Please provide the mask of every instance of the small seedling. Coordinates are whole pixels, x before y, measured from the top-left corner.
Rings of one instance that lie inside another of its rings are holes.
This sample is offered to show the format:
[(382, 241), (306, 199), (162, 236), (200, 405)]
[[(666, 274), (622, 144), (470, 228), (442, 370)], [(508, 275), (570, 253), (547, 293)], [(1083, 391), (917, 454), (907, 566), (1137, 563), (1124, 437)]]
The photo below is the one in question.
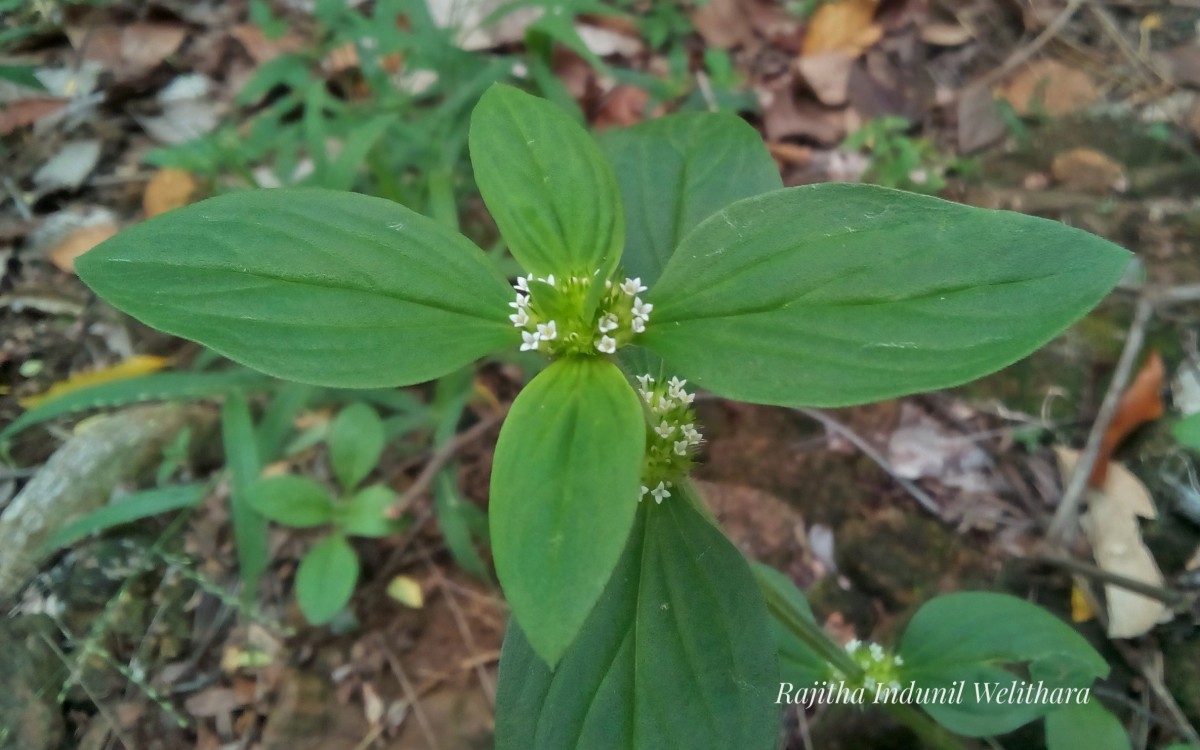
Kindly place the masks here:
[(347, 536), (381, 537), (396, 533), (402, 526), (386, 514), (397, 498), (394, 493), (380, 484), (358, 489), (361, 483), (376, 466), (384, 448), (384, 426), (374, 410), (361, 403), (344, 408), (333, 422), (328, 439), (330, 463), (343, 497), (336, 501), (324, 487), (310, 479), (297, 476), (280, 476), (260, 479), (248, 488), (249, 504), (267, 519), (295, 528), (330, 527), (329, 533), (314, 545), (303, 558), (296, 575), (295, 587), (298, 603), (309, 623), (320, 624), (330, 621), (349, 601), (359, 577), (359, 562)]

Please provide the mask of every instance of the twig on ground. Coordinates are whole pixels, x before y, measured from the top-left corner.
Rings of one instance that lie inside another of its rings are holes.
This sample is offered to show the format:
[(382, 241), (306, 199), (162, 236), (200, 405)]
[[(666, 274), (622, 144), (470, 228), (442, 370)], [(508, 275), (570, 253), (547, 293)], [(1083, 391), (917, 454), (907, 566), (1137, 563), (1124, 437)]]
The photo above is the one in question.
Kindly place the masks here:
[(1139, 298), (1120, 358), (1084, 448), (1078, 459), (1046, 534), (1045, 546), (1052, 553), (1072, 536), (1087, 482), (1098, 456), (1102, 441), (1114, 415), (1120, 398), (1129, 382), (1137, 357), (1143, 346), (1146, 329), (1154, 310), (1154, 304), (1148, 296)]
[[(449, 608), (469, 652), (474, 653), (478, 651), (477, 645), (463, 612), (457, 601), (455, 593), (446, 584), (446, 580), (442, 572), (434, 563), (424, 545), (418, 548), (428, 571), (435, 577), (438, 585), (446, 599)], [(496, 698), (495, 686), (482, 663), (476, 663), (473, 667), (482, 689), (490, 705), (494, 710)]]
[(891, 478), (911, 495), (917, 502), (936, 516), (941, 517), (941, 509), (935, 500), (912, 481), (898, 475), (885, 456), (884, 456), (859, 435), (823, 411), (816, 409), (799, 407), (796, 411), (820, 423), (830, 432), (835, 433), (852, 444), (884, 470)]
[(504, 418), (507, 412), (507, 407), (500, 411), (485, 417), (441, 446), (433, 453), (411, 485), (405, 490), (397, 503), (397, 507), (404, 507), (416, 497), (429, 488), (437, 474), (462, 448), (480, 438)]
[(1029, 562), (1059, 566), (1088, 578), (1119, 587), (1158, 601), (1176, 610), (1187, 609), (1195, 602), (1196, 595), (1189, 592), (1181, 592), (1156, 586), (1107, 571), (1087, 563), (1062, 556), (1043, 556), (1024, 558)]
[(391, 648), (384, 637), (380, 634), (378, 641), (382, 651), (391, 669), (399, 684), (407, 702), (411, 708), (421, 731), (425, 738), (430, 750), (441, 750), (428, 718), (420, 704), (418, 696), (411, 682), (398, 657)]

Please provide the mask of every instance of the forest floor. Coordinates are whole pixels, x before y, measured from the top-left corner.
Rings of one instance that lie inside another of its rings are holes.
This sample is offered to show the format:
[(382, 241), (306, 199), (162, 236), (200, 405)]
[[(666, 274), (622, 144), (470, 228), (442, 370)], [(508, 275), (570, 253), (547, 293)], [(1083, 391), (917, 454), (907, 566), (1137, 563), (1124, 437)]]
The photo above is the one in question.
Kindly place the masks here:
[[(1200, 493), (1195, 450), (1172, 437), (1172, 423), (1200, 410), (1200, 4), (1165, 0), (907, 0), (524, 3), (495, 18), (488, 3), (163, 0), (72, 3), (0, 1), (0, 429), (10, 425), (48, 390), (212, 365), (198, 346), (149, 330), (99, 302), (73, 273), (73, 259), (128, 225), (231, 188), (325, 183), (324, 160), (349, 153), (344, 185), (430, 211), (448, 185), (463, 232), (484, 243), (495, 237), (470, 180), (460, 137), (481, 84), (518, 73), (543, 94), (574, 105), (598, 131), (681, 110), (738, 111), (760, 131), (786, 182), (865, 181), (1061, 220), (1134, 250), (1140, 266), (1098, 310), (1029, 359), (970, 386), (841, 411), (790, 410), (703, 399), (703, 487), (726, 532), (746, 553), (791, 575), (831, 635), (885, 640), (933, 593), (967, 589), (1008, 590), (1070, 618), (1115, 667), (1096, 693), (1125, 723), (1136, 749), (1163, 747), (1200, 727)], [(307, 626), (291, 594), (294, 572), (313, 535), (272, 528), (269, 571), (254, 598), (241, 589), (216, 399), (197, 397), (121, 407), (133, 427), (88, 430), (79, 413), (29, 426), (0, 445), (0, 561), (0, 595), (11, 615), (0, 623), (0, 671), (9, 687), (0, 698), (0, 748), (345, 750), (491, 747), (496, 668), (508, 610), (488, 569), (469, 573), (460, 539), (448, 542), (429, 478), (451, 460), (466, 504), (485, 510), (492, 449), (503, 413), (524, 380), (512, 363), (486, 363), (466, 387), (458, 437), (438, 447), (427, 414), (440, 397), (432, 386), (370, 396), (394, 439), (373, 475), (406, 498), (407, 529), (397, 537), (356, 542), (364, 572), (349, 611), (326, 627)], [(271, 380), (255, 392), (256, 413), (280, 419), (280, 447), (265, 470), (330, 478), (320, 441), (346, 392), (298, 391)], [(1046, 560), (1044, 543), (1067, 486), (1059, 464), (1073, 449), (1129, 479), (1110, 492), (1115, 516), (1091, 518), (1058, 559)], [(45, 548), (46, 539), (72, 518), (122, 492), (168, 483), (208, 483), (198, 505)], [(917, 742), (886, 721), (830, 712), (788, 716), (786, 747), (906, 748)], [(24, 539), (11, 510), (35, 505), (57, 521), (37, 539)], [(443, 29), (443, 34), (390, 36), (368, 17), (398, 7), (396, 30)], [(1139, 580), (1163, 599), (1122, 596), (1111, 575)], [(1116, 533), (1126, 556), (1096, 561), (1091, 548)], [(71, 487), (38, 488), (38, 473), (74, 471)], [(1035, 747), (1038, 729), (1025, 729), (992, 746)]]

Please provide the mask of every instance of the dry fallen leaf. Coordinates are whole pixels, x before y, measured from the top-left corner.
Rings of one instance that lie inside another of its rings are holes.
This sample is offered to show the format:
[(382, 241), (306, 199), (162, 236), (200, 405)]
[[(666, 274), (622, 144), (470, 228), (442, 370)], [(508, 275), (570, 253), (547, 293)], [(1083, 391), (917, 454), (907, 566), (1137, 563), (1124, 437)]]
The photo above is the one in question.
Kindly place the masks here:
[(290, 32), (276, 38), (270, 38), (257, 26), (248, 23), (235, 26), (229, 31), (230, 35), (239, 42), (254, 61), (260, 65), (269, 61), (282, 54), (300, 51), (304, 46), (304, 40), (299, 36)]
[(1090, 76), (1085, 72), (1053, 60), (1041, 60), (1019, 70), (1000, 93), (1020, 115), (1043, 113), (1053, 116), (1062, 116), (1076, 112), (1096, 102), (1099, 98), (1099, 93)]
[(116, 381), (157, 372), (170, 364), (170, 359), (148, 355), (136, 355), (110, 367), (75, 374), (64, 380), (54, 383), (51, 387), (41, 394), (21, 400), (20, 405), (25, 408), (32, 408), (46, 401), (83, 388), (103, 383)]
[(166, 23), (136, 22), (129, 24), (103, 23), (99, 24), (68, 25), (66, 29), (67, 36), (72, 46), (83, 55), (84, 59), (99, 63), (116, 74), (119, 79), (135, 78), (149, 72), (177, 51), (186, 37), (187, 28), (180, 24)]
[(66, 272), (74, 272), (74, 259), (116, 234), (118, 230), (115, 218), (109, 210), (96, 208), (80, 212), (62, 211), (48, 219), (34, 235), (34, 243), (55, 266)]
[(812, 17), (803, 42), (803, 55), (808, 56), (830, 51), (842, 51), (857, 56), (880, 39), (883, 33), (883, 27), (873, 21), (879, 0), (842, 0), (838, 2), (822, 4)]
[[(1081, 517), (1080, 522), (1090, 542), (1097, 565), (1103, 570), (1153, 586), (1164, 587), (1164, 578), (1142, 538), (1138, 518), (1153, 519), (1158, 515), (1152, 499), (1140, 480), (1119, 463), (1113, 462), (1108, 465), (1103, 487), (1088, 489), (1088, 511)], [(1131, 638), (1144, 634), (1157, 624), (1171, 620), (1173, 614), (1162, 602), (1130, 591), (1122, 587), (1110, 584), (1105, 586), (1108, 616), (1108, 636), (1114, 638)], [(1069, 481), (1080, 452), (1059, 446), (1056, 450), (1063, 482)]]
[(46, 97), (31, 97), (5, 103), (0, 109), (0, 136), (6, 135), (18, 129), (32, 124), (43, 118), (58, 112), (68, 105), (69, 100), (64, 98)]
[(711, 0), (697, 8), (692, 17), (694, 27), (706, 44), (712, 47), (727, 49), (746, 43), (754, 37), (749, 17), (738, 0)]
[(1129, 186), (1122, 166), (1104, 153), (1091, 148), (1074, 148), (1054, 156), (1050, 172), (1058, 182), (1073, 190), (1101, 195), (1114, 191), (1122, 192)]
[(970, 30), (956, 23), (931, 22), (923, 26), (920, 31), (920, 40), (934, 46), (950, 47), (959, 46), (970, 41), (974, 36)]
[(143, 197), (143, 208), (147, 218), (152, 217), (189, 204), (199, 188), (197, 181), (189, 172), (173, 168), (165, 168), (157, 171), (147, 184)]
[(65, 189), (77, 189), (94, 169), (101, 154), (101, 142), (97, 139), (85, 139), (68, 142), (59, 147), (56, 154), (39, 168), (33, 176), (34, 183), (43, 194)]
[(832, 50), (815, 54), (802, 56), (796, 60), (797, 70), (822, 104), (830, 106), (841, 106), (847, 102), (849, 81), (852, 69), (858, 54), (843, 50)]
[(1098, 488), (1104, 486), (1106, 469), (1116, 448), (1136, 429), (1143, 424), (1160, 418), (1164, 412), (1161, 396), (1165, 374), (1163, 363), (1157, 352), (1152, 352), (1130, 385), (1122, 395), (1101, 444), (1093, 470), (1089, 478), (1089, 485)]
[(1080, 589), (1078, 585), (1073, 585), (1071, 591), (1071, 616), (1072, 622), (1078, 623), (1087, 622), (1095, 618), (1095, 613), (1092, 608), (1087, 595)]
[(398, 575), (389, 582), (387, 589), (387, 594), (397, 601), (413, 609), (419, 609), (423, 607), (424, 603), (423, 591), (419, 582), (409, 576)]

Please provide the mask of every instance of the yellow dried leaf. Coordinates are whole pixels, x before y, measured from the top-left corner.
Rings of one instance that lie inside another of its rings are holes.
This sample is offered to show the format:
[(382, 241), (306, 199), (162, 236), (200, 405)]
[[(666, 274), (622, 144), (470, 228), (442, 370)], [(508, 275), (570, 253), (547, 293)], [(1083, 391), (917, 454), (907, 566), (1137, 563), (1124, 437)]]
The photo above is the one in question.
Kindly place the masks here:
[(165, 168), (156, 172), (147, 185), (143, 197), (143, 209), (148, 219), (171, 210), (188, 205), (196, 194), (199, 186), (196, 179), (187, 171), (171, 168)]
[(1086, 622), (1094, 619), (1095, 615), (1088, 598), (1082, 590), (1077, 585), (1073, 585), (1071, 592), (1071, 617), (1073, 622), (1078, 623)]
[(805, 34), (802, 50), (804, 56), (833, 51), (847, 52), (856, 55), (860, 54), (882, 37), (883, 27), (873, 22), (879, 0), (841, 0), (837, 2), (823, 4), (813, 15)]
[(423, 593), (420, 583), (411, 577), (401, 575), (393, 578), (387, 588), (388, 595), (397, 601), (411, 608), (418, 609), (422, 608), (424, 603)]
[(150, 355), (135, 355), (111, 367), (76, 374), (63, 381), (56, 382), (46, 391), (41, 394), (24, 399), (18, 403), (26, 409), (35, 407), (46, 401), (86, 387), (109, 382), (121, 380), (157, 372), (170, 364), (169, 359)]
[(105, 222), (78, 227), (48, 251), (48, 257), (55, 266), (66, 272), (73, 273), (75, 259), (116, 234), (118, 230), (115, 224)]

